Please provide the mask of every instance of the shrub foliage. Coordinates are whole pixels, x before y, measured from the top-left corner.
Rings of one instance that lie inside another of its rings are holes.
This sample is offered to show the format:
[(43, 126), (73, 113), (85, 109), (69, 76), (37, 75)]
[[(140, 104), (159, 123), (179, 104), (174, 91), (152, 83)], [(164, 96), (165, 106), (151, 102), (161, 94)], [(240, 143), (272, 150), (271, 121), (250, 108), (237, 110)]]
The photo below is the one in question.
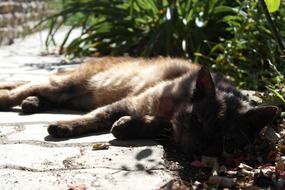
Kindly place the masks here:
[[(53, 42), (53, 37), (60, 27), (67, 25), (72, 26), (61, 46), (60, 52), (74, 57), (93, 55), (99, 56), (108, 55), (125, 55), (150, 57), (159, 55), (166, 56), (186, 57), (203, 64), (210, 66), (214, 69), (226, 73), (230, 79), (239, 86), (253, 89), (264, 90), (266, 86), (272, 88), (276, 85), (280, 85), (283, 80), (285, 71), (283, 53), (278, 46), (271, 29), (264, 15), (264, 11), (258, 0), (130, 0), (63, 0), (62, 9), (56, 14), (47, 19), (50, 25), (50, 31), (47, 44)], [(285, 34), (284, 15), (285, 17), (284, 1), (282, 1), (279, 10), (270, 15), (282, 38)], [(68, 45), (66, 43), (70, 33), (75, 28), (82, 28), (81, 35), (74, 39)]]

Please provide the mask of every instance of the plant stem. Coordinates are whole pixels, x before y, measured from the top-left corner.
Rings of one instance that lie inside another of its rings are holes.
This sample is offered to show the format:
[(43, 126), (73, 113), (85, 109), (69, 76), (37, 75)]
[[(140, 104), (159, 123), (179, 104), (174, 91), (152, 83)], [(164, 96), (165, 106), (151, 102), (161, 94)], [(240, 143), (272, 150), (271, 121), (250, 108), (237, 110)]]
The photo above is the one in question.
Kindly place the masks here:
[(280, 35), (276, 28), (275, 24), (272, 19), (269, 12), (264, 0), (260, 0), (261, 5), (263, 9), (267, 20), (271, 28), (273, 35), (275, 38), (278, 44), (280, 49), (281, 49), (281, 54), (283, 55), (285, 52), (284, 53), (285, 49), (285, 48)]

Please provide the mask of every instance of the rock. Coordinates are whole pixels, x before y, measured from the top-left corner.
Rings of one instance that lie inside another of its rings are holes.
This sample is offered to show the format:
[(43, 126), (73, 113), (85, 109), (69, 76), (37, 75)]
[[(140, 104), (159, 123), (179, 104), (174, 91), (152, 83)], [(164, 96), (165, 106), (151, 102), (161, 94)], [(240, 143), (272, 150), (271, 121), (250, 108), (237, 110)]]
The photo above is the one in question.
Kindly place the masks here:
[(252, 167), (246, 164), (242, 163), (240, 163), (238, 167), (240, 169), (244, 169), (250, 171), (254, 170), (253, 169)]

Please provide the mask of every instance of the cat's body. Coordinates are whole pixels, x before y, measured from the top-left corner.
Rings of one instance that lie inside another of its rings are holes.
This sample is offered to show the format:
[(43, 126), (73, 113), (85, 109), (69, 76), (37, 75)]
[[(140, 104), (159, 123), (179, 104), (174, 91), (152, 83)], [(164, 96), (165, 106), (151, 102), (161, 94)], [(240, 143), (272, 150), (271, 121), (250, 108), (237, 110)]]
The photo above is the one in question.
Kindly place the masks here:
[[(272, 121), (278, 109), (272, 106), (253, 108), (237, 90), (222, 78), (212, 74), (197, 64), (192, 64), (188, 61), (180, 59), (165, 58), (149, 59), (128, 58), (124, 57), (118, 58), (108, 57), (110, 58), (94, 59), (74, 70), (52, 75), (45, 81), (22, 84), (18, 86), (8, 85), (3, 85), (0, 94), (0, 108), (4, 109), (21, 104), (23, 113), (33, 113), (47, 109), (54, 106), (82, 110), (94, 110), (76, 119), (68, 121), (60, 121), (49, 126), (48, 131), (54, 137), (69, 137), (82, 134), (110, 129), (114, 136), (121, 139), (138, 138), (155, 138), (166, 128), (174, 129), (171, 135), (174, 143), (187, 152), (199, 151), (203, 154), (214, 155), (220, 154), (225, 148), (225, 143), (230, 145), (227, 149), (240, 148), (245, 144), (251, 141), (261, 128)], [(247, 136), (244, 140), (239, 140), (244, 134)]]

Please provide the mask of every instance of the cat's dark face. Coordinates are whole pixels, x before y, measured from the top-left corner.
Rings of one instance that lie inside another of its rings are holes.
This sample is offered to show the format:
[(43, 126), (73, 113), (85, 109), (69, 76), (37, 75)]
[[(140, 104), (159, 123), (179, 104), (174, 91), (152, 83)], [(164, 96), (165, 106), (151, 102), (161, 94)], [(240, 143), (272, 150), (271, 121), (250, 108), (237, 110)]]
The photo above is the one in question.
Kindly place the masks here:
[(202, 68), (199, 72), (197, 77), (195, 90), (188, 101), (182, 104), (178, 111), (173, 118), (174, 134), (173, 140), (179, 148), (185, 152), (190, 154), (197, 153), (210, 156), (216, 156), (220, 155), (224, 152), (230, 153), (237, 149), (241, 149), (246, 145), (252, 142), (261, 129), (272, 121), (276, 115), (278, 108), (273, 106), (253, 107), (249, 105), (249, 103), (230, 93), (215, 88), (212, 78), (208, 70)]

